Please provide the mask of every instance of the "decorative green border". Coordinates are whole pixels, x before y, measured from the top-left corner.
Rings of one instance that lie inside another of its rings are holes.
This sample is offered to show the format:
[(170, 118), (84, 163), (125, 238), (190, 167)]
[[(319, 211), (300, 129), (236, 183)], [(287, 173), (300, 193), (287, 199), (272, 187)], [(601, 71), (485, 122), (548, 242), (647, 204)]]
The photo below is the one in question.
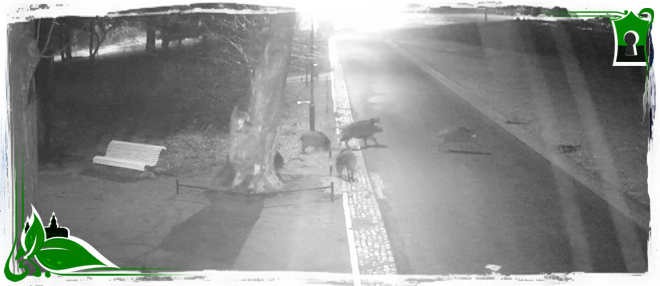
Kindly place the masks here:
[[(15, 213), (15, 236), (11, 251), (5, 263), (4, 272), (6, 278), (14, 283), (26, 278), (30, 274), (29, 264), (32, 265), (34, 277), (41, 277), (40, 266), (46, 270), (44, 274), (48, 279), (53, 273), (60, 276), (140, 276), (144, 277), (153, 276), (199, 276), (199, 272), (189, 273), (158, 273), (157, 271), (169, 270), (181, 272), (190, 270), (167, 268), (120, 268), (107, 259), (88, 243), (74, 236), (47, 238), (46, 230), (36, 209), (32, 206), (32, 215), (23, 220), (25, 216), (24, 205), (24, 156), (21, 156), (21, 186), (20, 191), (21, 198), (20, 215), (18, 203), (19, 190), (18, 177), (18, 160), (15, 160), (14, 170), (16, 174), (15, 199), (14, 209)], [(584, 11), (548, 12), (544, 14), (552, 14), (557, 17), (606, 17), (613, 21), (623, 17), (615, 14), (628, 15), (628, 10), (624, 12), (610, 11)], [(649, 83), (649, 51), (651, 47), (645, 47), (646, 68), (646, 87)], [(23, 269), (22, 273), (18, 274), (13, 273), (9, 264), (13, 262), (18, 263), (19, 269)], [(653, 10), (649, 8), (643, 8), (638, 15), (648, 12), (652, 16), (648, 26), (650, 30), (653, 19)], [(20, 244), (15, 255), (16, 245), (20, 240)], [(592, 13), (609, 13), (594, 15)], [(55, 214), (52, 219), (56, 219)]]

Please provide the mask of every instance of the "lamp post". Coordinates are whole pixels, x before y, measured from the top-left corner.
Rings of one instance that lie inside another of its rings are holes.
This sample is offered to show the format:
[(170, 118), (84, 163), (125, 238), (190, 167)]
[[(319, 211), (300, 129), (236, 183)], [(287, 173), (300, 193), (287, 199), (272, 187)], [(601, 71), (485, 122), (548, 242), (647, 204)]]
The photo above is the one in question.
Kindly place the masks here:
[(310, 72), (310, 104), (309, 108), (310, 108), (309, 112), (310, 120), (310, 130), (313, 131), (315, 130), (315, 115), (314, 92), (314, 67), (315, 63), (314, 58), (314, 18), (312, 13), (311, 20), (311, 35), (310, 40), (311, 38), (310, 53), (311, 57)]

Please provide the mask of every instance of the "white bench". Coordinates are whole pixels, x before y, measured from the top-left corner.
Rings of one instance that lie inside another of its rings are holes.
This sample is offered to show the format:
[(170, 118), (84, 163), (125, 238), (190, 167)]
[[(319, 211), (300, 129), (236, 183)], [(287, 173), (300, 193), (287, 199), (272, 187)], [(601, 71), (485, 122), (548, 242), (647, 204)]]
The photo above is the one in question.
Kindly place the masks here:
[(93, 163), (118, 167), (144, 171), (146, 166), (155, 166), (159, 160), (160, 152), (167, 149), (163, 146), (159, 146), (127, 142), (114, 140), (109, 143), (105, 156), (95, 156), (93, 159)]

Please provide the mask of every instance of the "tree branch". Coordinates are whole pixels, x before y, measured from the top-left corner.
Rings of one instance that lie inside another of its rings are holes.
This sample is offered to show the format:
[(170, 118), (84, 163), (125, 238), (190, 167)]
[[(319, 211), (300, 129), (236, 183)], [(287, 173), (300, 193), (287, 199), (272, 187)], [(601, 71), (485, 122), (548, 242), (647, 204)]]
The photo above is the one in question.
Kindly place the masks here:
[(203, 22), (205, 21), (201, 21), (202, 25), (206, 28), (208, 33), (212, 34), (211, 35), (215, 37), (218, 36), (206, 25), (207, 24)]
[(98, 33), (95, 32), (91, 35), (94, 36), (95, 36), (97, 40), (97, 44), (94, 50), (93, 54), (94, 56), (98, 54), (98, 51), (100, 47), (102, 42), (98, 34)]
[(237, 21), (238, 23), (237, 17), (233, 17), (234, 29), (237, 30), (238, 30), (238, 26)]
[[(48, 37), (45, 44), (43, 49), (40, 54), (41, 54), (42, 58), (44, 55), (44, 53), (47, 49), (52, 35), (52, 31), (53, 31), (56, 20), (57, 19), (53, 19), (49, 32)], [(38, 38), (37, 36), (37, 40), (38, 42)], [(39, 24), (40, 26), (40, 21)]]
[(122, 23), (112, 23), (114, 24), (110, 24), (110, 26), (106, 29), (104, 29), (104, 34), (106, 34), (113, 30), (122, 26)]
[(242, 48), (231, 40), (227, 41), (233, 46), (240, 52), (244, 59), (246, 64), (250, 64), (250, 61), (249, 61), (247, 56)]
[(41, 18), (38, 19), (37, 30), (37, 42), (38, 42), (40, 35), (41, 22)]
[(60, 53), (72, 45), (71, 43), (70, 43), (59, 49), (54, 51), (52, 55), (47, 56), (42, 54), (41, 57), (44, 58), (51, 58), (55, 57), (55, 55)]
[[(254, 27), (255, 25), (256, 27), (256, 24), (248, 19), (246, 15), (241, 15), (243, 18), (249, 25)], [(242, 26), (246, 29), (248, 28), (244, 25)]]

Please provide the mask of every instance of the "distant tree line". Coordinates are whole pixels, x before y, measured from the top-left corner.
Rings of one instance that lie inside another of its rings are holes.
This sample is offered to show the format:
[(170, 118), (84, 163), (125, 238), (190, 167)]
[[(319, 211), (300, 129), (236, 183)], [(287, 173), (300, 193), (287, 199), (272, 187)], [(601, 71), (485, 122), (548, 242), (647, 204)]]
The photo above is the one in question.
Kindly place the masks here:
[[(549, 17), (556, 17), (558, 16), (552, 13), (559, 12), (569, 12), (566, 8), (556, 6), (550, 9), (536, 6), (518, 5), (510, 5), (506, 6), (495, 8), (495, 14), (516, 15), (516, 14), (533, 16), (535, 17), (543, 14)], [(557, 17), (568, 17), (563, 15)]]

